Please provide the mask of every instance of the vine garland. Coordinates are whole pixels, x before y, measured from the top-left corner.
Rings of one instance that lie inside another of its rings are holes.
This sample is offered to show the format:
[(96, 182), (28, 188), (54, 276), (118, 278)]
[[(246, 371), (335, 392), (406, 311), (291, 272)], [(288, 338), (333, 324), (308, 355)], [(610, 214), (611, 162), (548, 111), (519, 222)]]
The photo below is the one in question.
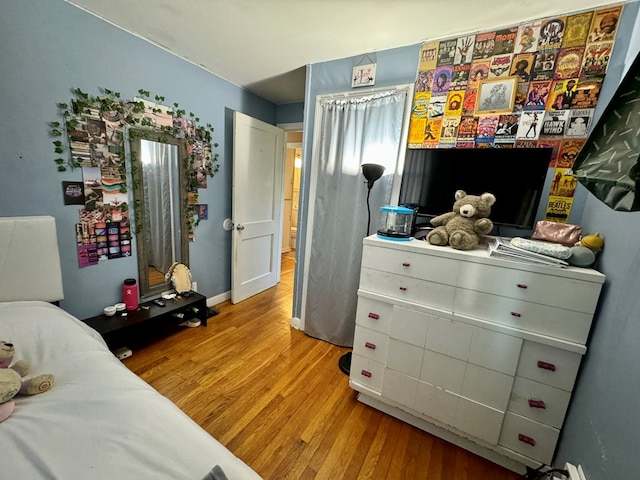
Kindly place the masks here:
[[(183, 161), (187, 173), (187, 192), (196, 192), (198, 187), (195, 171), (195, 167), (208, 176), (213, 177), (219, 170), (219, 154), (212, 150), (220, 145), (212, 142), (213, 127), (210, 123), (199, 125), (200, 119), (192, 112), (188, 113), (175, 102), (172, 109), (163, 105), (165, 96), (156, 95), (152, 98), (150, 92), (142, 89), (138, 90), (139, 97), (135, 100), (123, 100), (119, 92), (100, 88), (101, 95), (93, 96), (75, 87), (72, 91), (73, 97), (70, 103), (57, 103), (63, 121), (50, 122), (54, 151), (58, 156), (54, 161), (60, 173), (84, 167), (103, 167), (108, 164), (118, 178), (113, 180), (119, 187), (120, 193), (126, 193), (127, 164), (133, 180), (133, 189), (138, 189), (137, 174), (137, 159), (132, 157), (130, 162), (125, 161), (125, 127), (137, 127), (136, 131), (128, 128), (129, 140), (146, 136), (145, 132), (139, 133), (139, 129), (160, 132), (159, 141), (166, 143), (166, 135), (182, 138), (190, 145), (199, 148), (188, 148), (188, 155)], [(185, 197), (183, 207), (190, 231), (198, 225), (197, 206), (192, 204)], [(105, 122), (106, 131), (96, 132), (91, 129), (92, 121)], [(108, 154), (95, 147), (101, 143), (107, 145)], [(124, 202), (116, 206), (128, 213), (128, 205)], [(161, 117), (166, 120), (168, 115), (171, 119), (171, 125), (157, 121)], [(136, 200), (133, 210), (138, 211), (142, 206)], [(141, 226), (136, 221), (136, 233), (140, 232)], [(71, 152), (64, 157), (66, 151)]]

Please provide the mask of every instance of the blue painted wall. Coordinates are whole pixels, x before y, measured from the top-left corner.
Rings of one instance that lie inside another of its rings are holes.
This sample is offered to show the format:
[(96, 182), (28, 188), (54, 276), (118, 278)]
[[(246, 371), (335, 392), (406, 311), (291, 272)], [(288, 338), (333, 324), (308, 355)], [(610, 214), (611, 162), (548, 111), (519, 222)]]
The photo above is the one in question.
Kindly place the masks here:
[(190, 245), (191, 268), (200, 292), (209, 297), (230, 291), (231, 235), (222, 228), (223, 220), (231, 215), (232, 116), (235, 110), (275, 125), (277, 109), (275, 105), (84, 12), (60, 0), (0, 0), (0, 64), (2, 68), (0, 95), (1, 116), (0, 121), (0, 216), (33, 215), (51, 215), (56, 218), (62, 265), (65, 299), (60, 303), (63, 308), (81, 318), (99, 314), (104, 306), (120, 301), (120, 288), (124, 278), (137, 277), (136, 257), (104, 261), (96, 266), (79, 269), (75, 247), (74, 226), (78, 219), (78, 206), (64, 206), (61, 182), (65, 180), (81, 181), (81, 171), (61, 174), (56, 171), (52, 139), (49, 135), (49, 122), (59, 120), (57, 103), (70, 101), (72, 87), (92, 94), (100, 94), (99, 86), (121, 92), (123, 98), (133, 98), (141, 88), (166, 97), (166, 104), (179, 103), (180, 107), (197, 115), (203, 124), (210, 123), (215, 127), (214, 140), (220, 144), (220, 171), (200, 193), (200, 202), (209, 204), (209, 218), (196, 229), (196, 241)]
[[(596, 199), (584, 187), (578, 186), (569, 222), (579, 224), (589, 233), (599, 231), (605, 236), (606, 244), (596, 266), (607, 278), (569, 414), (557, 450), (554, 466), (562, 467), (566, 461), (582, 465), (589, 480), (640, 479), (640, 465), (635, 457), (640, 426), (640, 412), (637, 407), (640, 396), (637, 367), (640, 362), (640, 298), (640, 253), (637, 240), (640, 236), (640, 213), (616, 213)], [(339, 60), (310, 65), (308, 69), (305, 111), (303, 186), (304, 203), (308, 205), (308, 186), (314, 133), (313, 129), (317, 95), (351, 91), (351, 68), (361, 60), (361, 55)], [(636, 27), (639, 2), (627, 3), (596, 114), (597, 118), (613, 95), (627, 66), (640, 48), (640, 27)], [(377, 64), (376, 87), (413, 83), (416, 77), (419, 44), (375, 53), (372, 58)], [(294, 289), (294, 316), (301, 316), (303, 262), (299, 260)], [(304, 258), (305, 233), (298, 228), (300, 260)], [(304, 225), (307, 219), (307, 210), (302, 208), (299, 225)], [(543, 197), (547, 197), (551, 179), (549, 175)], [(539, 219), (544, 214), (544, 204), (538, 212)]]
[(303, 123), (304, 108), (304, 104), (302, 101), (301, 103), (281, 104), (277, 106), (276, 119), (276, 124), (279, 125), (291, 123)]
[[(556, 456), (557, 463), (561, 465), (566, 461), (582, 465), (589, 480), (640, 479), (640, 465), (636, 456), (640, 427), (638, 366), (640, 360), (640, 250), (637, 245), (640, 234), (640, 212), (615, 212), (587, 191), (581, 223), (586, 232), (601, 232), (605, 240), (605, 246), (595, 267), (607, 276), (604, 292), (601, 297), (597, 316), (592, 328), (587, 354), (583, 362), (570, 409)], [(620, 29), (624, 29), (628, 50), (625, 60), (622, 48), (614, 53), (616, 63), (610, 67), (607, 78), (614, 73), (619, 80), (640, 50), (640, 32), (638, 2), (626, 6)], [(601, 95), (597, 117), (614, 93), (618, 83), (609, 83)]]

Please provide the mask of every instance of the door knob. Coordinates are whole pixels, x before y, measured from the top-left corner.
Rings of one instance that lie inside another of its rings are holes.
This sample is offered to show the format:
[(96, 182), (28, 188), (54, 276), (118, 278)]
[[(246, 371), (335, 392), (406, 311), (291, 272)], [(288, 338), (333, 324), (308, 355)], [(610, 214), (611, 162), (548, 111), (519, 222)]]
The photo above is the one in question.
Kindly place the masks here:
[(239, 231), (241, 231), (245, 229), (246, 228), (242, 225), (241, 224), (237, 225), (236, 229)]

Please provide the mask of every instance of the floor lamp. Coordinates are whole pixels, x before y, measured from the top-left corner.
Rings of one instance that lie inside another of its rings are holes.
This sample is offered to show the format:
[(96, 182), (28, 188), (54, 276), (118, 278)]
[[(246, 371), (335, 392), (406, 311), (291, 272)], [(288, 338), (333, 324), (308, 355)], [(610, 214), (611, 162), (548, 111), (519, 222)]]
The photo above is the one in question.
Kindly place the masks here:
[[(370, 163), (361, 164), (362, 172), (366, 180), (368, 190), (367, 193), (367, 211), (368, 215), (367, 220), (367, 229), (366, 236), (369, 236), (371, 215), (369, 201), (370, 193), (374, 184), (382, 175), (385, 169), (382, 165)], [(340, 357), (338, 364), (341, 371), (349, 376), (350, 372), (352, 352), (348, 352)]]

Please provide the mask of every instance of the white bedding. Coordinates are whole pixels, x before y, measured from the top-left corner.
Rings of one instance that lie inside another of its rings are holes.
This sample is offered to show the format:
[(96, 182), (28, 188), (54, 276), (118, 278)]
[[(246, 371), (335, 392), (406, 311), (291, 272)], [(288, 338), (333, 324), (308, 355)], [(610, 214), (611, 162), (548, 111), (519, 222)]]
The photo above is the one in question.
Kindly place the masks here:
[(0, 303), (0, 339), (15, 343), (15, 360), (24, 359), (30, 362), (33, 374), (52, 373), (55, 377), (55, 385), (50, 391), (34, 396), (18, 396), (14, 413), (0, 425), (0, 477), (10, 479), (163, 479), (201, 479), (216, 465), (220, 465), (229, 480), (261, 478), (194, 422), (175, 405), (126, 368), (107, 348), (98, 333), (62, 310), (46, 302), (26, 301)]

